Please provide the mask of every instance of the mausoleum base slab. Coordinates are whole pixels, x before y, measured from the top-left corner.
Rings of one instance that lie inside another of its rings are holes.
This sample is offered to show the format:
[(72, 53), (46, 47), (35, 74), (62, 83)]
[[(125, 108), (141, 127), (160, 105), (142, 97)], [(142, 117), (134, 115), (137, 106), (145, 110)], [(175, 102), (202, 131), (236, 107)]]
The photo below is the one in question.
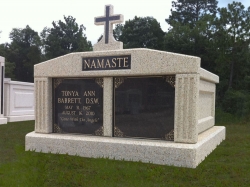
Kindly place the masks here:
[(6, 116), (6, 117), (8, 120), (8, 122), (12, 122), (23, 121), (35, 120), (35, 116), (33, 115), (24, 115), (20, 116)]
[(32, 132), (26, 135), (25, 142), (25, 147), (26, 151), (33, 150), (37, 152), (76, 155), (84, 157), (101, 158), (103, 157), (117, 160), (136, 161), (140, 161), (146, 163), (151, 163), (163, 165), (171, 165), (181, 167), (196, 168), (200, 162), (216, 148), (225, 138), (225, 127), (221, 126), (215, 126), (200, 134), (199, 135), (197, 144), (176, 143), (157, 140), (139, 139), (125, 138), (105, 137), (65, 134), (59, 134), (55, 133), (51, 134), (44, 134)]
[(0, 125), (7, 124), (7, 118), (0, 118)]

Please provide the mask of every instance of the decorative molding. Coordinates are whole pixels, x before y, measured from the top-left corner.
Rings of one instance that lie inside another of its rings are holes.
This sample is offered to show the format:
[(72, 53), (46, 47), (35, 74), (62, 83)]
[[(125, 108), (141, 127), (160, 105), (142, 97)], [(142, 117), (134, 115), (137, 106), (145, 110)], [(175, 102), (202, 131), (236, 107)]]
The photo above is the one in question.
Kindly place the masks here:
[(95, 81), (99, 86), (103, 88), (104, 86), (104, 82), (103, 78), (96, 78)]
[(104, 129), (102, 125), (101, 127), (96, 130), (93, 135), (100, 136), (104, 136)]
[(169, 75), (171, 76), (166, 76), (164, 77), (166, 82), (167, 82), (173, 87), (175, 87), (175, 76), (173, 75)]
[(53, 132), (56, 133), (63, 133), (63, 130), (56, 124), (54, 124), (53, 128)]
[(115, 125), (114, 130), (114, 136), (117, 137), (124, 137), (125, 136), (123, 132), (117, 127)]
[(172, 130), (168, 133), (165, 135), (165, 140), (172, 141), (174, 141), (174, 129)]
[(113, 79), (115, 80), (114, 81), (115, 89), (119, 87), (120, 85), (124, 83), (125, 78), (121, 77), (117, 77)]
[(63, 81), (65, 79), (54, 79), (54, 89), (58, 87)]

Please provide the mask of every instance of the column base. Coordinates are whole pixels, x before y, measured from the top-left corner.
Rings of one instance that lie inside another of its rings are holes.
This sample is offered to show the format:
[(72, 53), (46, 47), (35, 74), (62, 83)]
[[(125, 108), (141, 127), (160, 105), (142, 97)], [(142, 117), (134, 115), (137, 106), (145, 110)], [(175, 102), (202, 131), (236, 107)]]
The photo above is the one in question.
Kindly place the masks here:
[(7, 124), (7, 118), (0, 118), (0, 125), (5, 124)]

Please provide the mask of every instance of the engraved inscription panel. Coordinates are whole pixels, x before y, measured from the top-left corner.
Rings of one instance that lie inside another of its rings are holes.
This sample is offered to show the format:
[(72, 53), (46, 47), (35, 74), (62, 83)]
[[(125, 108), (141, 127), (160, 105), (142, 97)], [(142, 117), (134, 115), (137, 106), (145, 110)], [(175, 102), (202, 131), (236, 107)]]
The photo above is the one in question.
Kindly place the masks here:
[(115, 108), (114, 106), (115, 119), (114, 136), (121, 137), (129, 137), (148, 138), (169, 140), (173, 140), (174, 118), (174, 111), (175, 89), (173, 85), (166, 81), (166, 77), (127, 77), (124, 79), (119, 78), (115, 78), (123, 81), (113, 80), (118, 85), (114, 85), (115, 89)]
[(82, 58), (82, 71), (88, 71), (107, 70), (116, 70), (131, 69), (131, 55), (124, 55), (120, 56), (108, 56), (90, 57)]
[(53, 97), (54, 125), (53, 132), (64, 133), (78, 133), (98, 135), (102, 135), (99, 130), (102, 129), (103, 123), (103, 88), (98, 84), (101, 80), (91, 79), (53, 79)]

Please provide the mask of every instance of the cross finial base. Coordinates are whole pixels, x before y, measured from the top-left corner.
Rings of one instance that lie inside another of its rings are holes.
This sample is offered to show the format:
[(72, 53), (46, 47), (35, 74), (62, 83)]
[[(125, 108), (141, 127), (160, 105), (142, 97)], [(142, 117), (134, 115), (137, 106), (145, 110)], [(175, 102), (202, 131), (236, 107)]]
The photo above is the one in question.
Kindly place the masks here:
[(110, 39), (111, 41), (110, 40), (108, 44), (105, 44), (103, 37), (102, 40), (97, 43), (93, 46), (93, 51), (97, 51), (112, 50), (116, 50), (123, 49), (123, 42), (120, 42), (116, 41), (112, 36), (112, 39)]

